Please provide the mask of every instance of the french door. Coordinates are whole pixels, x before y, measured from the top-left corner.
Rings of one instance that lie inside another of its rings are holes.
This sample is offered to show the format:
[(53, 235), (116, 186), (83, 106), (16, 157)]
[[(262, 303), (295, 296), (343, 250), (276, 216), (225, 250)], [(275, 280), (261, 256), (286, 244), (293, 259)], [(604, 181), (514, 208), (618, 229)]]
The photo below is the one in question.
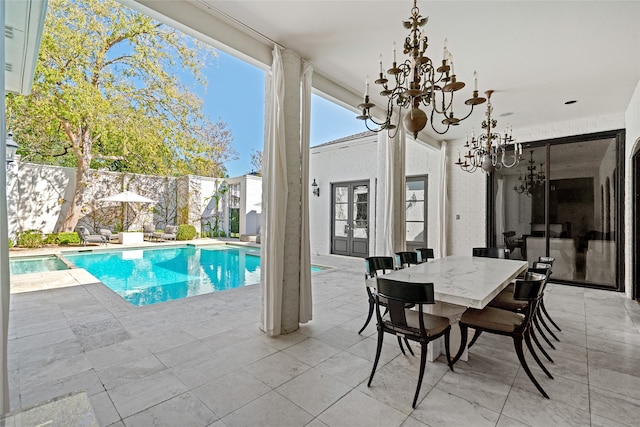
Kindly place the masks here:
[(332, 237), (331, 241), (333, 254), (360, 257), (367, 257), (369, 244), (369, 223), (368, 219), (369, 203), (369, 183), (365, 181), (332, 184), (332, 225), (331, 229)]

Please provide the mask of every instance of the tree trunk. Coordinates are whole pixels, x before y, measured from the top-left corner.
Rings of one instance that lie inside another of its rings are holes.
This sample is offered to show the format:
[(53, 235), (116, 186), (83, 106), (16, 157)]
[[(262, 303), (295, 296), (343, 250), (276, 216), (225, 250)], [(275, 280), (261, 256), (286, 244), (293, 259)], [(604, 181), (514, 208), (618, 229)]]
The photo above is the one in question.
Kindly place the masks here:
[(93, 141), (88, 127), (84, 126), (80, 129), (78, 133), (71, 131), (69, 124), (65, 122), (64, 126), (68, 137), (71, 139), (75, 156), (76, 154), (77, 163), (75, 187), (73, 196), (70, 202), (70, 207), (61, 226), (61, 232), (72, 232), (76, 227), (78, 222), (82, 216), (82, 209), (85, 204), (85, 192), (91, 177), (90, 178), (91, 149)]

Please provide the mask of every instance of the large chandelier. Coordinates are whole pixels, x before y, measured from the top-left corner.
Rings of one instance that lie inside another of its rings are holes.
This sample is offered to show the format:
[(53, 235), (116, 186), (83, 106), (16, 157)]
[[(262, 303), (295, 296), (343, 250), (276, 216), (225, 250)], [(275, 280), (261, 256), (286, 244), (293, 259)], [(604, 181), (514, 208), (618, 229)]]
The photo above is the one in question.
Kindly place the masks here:
[(522, 154), (522, 145), (512, 138), (512, 130), (505, 130), (504, 135), (493, 132), (497, 124), (496, 120), (491, 118), (493, 108), (490, 100), (493, 90), (489, 90), (485, 92), (488, 99), (487, 109), (486, 113), (487, 119), (482, 122), (482, 128), (486, 129), (486, 133), (476, 138), (474, 132), (470, 142), (467, 135), (465, 146), (466, 152), (463, 162), (458, 151), (458, 160), (454, 163), (461, 167), (464, 171), (472, 173), (479, 168), (484, 172), (489, 173), (504, 168), (510, 168), (518, 165)]
[(538, 192), (543, 191), (545, 182), (545, 176), (543, 170), (543, 163), (540, 163), (540, 170), (536, 172), (535, 162), (533, 159), (533, 150), (530, 151), (531, 157), (528, 162), (529, 164), (527, 168), (528, 172), (524, 179), (522, 175), (519, 176), (520, 185), (515, 185), (514, 190), (519, 194), (525, 194), (528, 196)]
[[(409, 21), (403, 21), (404, 27), (411, 30), (405, 39), (403, 52), (410, 57), (397, 64), (395, 42), (393, 52), (393, 66), (384, 73), (381, 54), (379, 77), (374, 83), (383, 86), (380, 95), (387, 98), (386, 118), (381, 123), (374, 119), (370, 111), (375, 105), (369, 99), (369, 83), (367, 78), (364, 102), (357, 107), (363, 112), (357, 118), (365, 121), (366, 128), (377, 133), (386, 129), (391, 137), (397, 133), (397, 121), (394, 117), (396, 108), (398, 117), (402, 115), (403, 109), (408, 110), (404, 117), (405, 129), (415, 137), (425, 127), (429, 119), (420, 106), (430, 108), (430, 123), (433, 130), (439, 134), (443, 134), (470, 115), (474, 106), (486, 102), (485, 98), (478, 96), (477, 83), (477, 73), (474, 72), (475, 88), (473, 96), (464, 103), (472, 107), (467, 115), (461, 118), (455, 116), (453, 109), (454, 93), (466, 85), (457, 79), (454, 70), (453, 57), (447, 49), (445, 40), (444, 56), (439, 68), (425, 53), (428, 47), (428, 39), (421, 27), (425, 26), (429, 17), (423, 18), (420, 14), (415, 0)], [(440, 118), (444, 128), (438, 129), (435, 125), (435, 118)], [(371, 127), (369, 121), (376, 125)]]

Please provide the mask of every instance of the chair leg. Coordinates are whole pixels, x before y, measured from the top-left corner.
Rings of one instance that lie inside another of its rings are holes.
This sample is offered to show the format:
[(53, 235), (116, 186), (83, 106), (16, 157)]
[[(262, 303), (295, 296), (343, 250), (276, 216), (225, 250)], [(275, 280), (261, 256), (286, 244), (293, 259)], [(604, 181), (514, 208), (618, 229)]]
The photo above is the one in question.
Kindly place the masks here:
[(382, 330), (380, 326), (378, 326), (378, 336), (377, 349), (375, 358), (371, 374), (368, 382), (367, 387), (370, 387), (373, 378), (378, 364), (382, 348), (384, 331)]
[(547, 359), (549, 361), (552, 363), (555, 363), (540, 343), (537, 337), (533, 328), (530, 331), (531, 337), (537, 346), (543, 354)]
[(402, 341), (400, 336), (396, 336), (398, 341), (398, 343), (403, 355), (406, 355)]
[(522, 367), (525, 371), (529, 378), (538, 390), (545, 398), (549, 399), (548, 395), (540, 385), (535, 378), (529, 368), (526, 361), (523, 350), (522, 343), (522, 337), (513, 337), (515, 349)]
[(524, 335), (524, 339), (527, 346), (532, 356), (536, 362), (544, 372), (550, 379), (554, 379), (552, 375), (548, 370), (542, 363), (534, 349), (531, 343), (530, 337), (529, 335), (529, 331), (527, 331)]
[(428, 344), (424, 344), (421, 349), (421, 358), (419, 376), (415, 394), (413, 399), (412, 408), (415, 408), (423, 379), (425, 369), (426, 361), (427, 348)]
[(411, 354), (412, 356), (416, 356), (415, 355), (411, 347), (407, 338), (405, 336), (404, 340), (405, 344), (406, 344), (407, 348)]
[(538, 316), (534, 314), (533, 319), (533, 323), (543, 339), (551, 348), (555, 350), (556, 349), (555, 347), (543, 332), (539, 322), (538, 321)]
[(562, 331), (558, 326), (553, 320), (550, 316), (546, 309), (544, 302), (544, 298), (540, 300), (540, 305), (541, 307), (543, 312), (547, 318), (557, 330), (561, 332)]
[(476, 329), (474, 335), (472, 339), (468, 345), (468, 348), (471, 348), (474, 344), (480, 335), (481, 335), (482, 331), (478, 329)]
[(445, 334), (445, 349), (447, 361), (449, 368), (452, 372), (454, 371), (453, 366), (451, 362), (450, 347), (450, 326), (449, 328)]
[(458, 351), (455, 357), (454, 358), (450, 363), (450, 368), (452, 368), (455, 363), (459, 360), (463, 353), (466, 347), (466, 345), (468, 334), (468, 328), (467, 326), (462, 324), (463, 323), (459, 323), (461, 336), (460, 346)]
[(536, 314), (537, 317), (539, 321), (546, 330), (556, 341), (560, 342), (560, 340), (559, 339), (549, 327), (545, 321), (543, 316), (542, 315), (540, 310), (538, 310)]
[(366, 328), (370, 321), (371, 320), (374, 309), (375, 303), (369, 297), (369, 310), (367, 318), (363, 326), (358, 332), (358, 334), (361, 334), (364, 329)]

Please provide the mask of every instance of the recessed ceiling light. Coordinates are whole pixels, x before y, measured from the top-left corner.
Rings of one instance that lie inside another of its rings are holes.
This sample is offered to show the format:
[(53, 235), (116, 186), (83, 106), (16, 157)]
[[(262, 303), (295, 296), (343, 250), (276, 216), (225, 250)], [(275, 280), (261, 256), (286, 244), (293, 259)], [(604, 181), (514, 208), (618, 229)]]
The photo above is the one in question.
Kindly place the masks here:
[(505, 117), (510, 116), (514, 114), (513, 112), (506, 112), (499, 115), (501, 117)]
[(563, 104), (568, 105), (574, 104), (578, 101), (576, 100), (570, 100), (568, 101), (567, 101)]

